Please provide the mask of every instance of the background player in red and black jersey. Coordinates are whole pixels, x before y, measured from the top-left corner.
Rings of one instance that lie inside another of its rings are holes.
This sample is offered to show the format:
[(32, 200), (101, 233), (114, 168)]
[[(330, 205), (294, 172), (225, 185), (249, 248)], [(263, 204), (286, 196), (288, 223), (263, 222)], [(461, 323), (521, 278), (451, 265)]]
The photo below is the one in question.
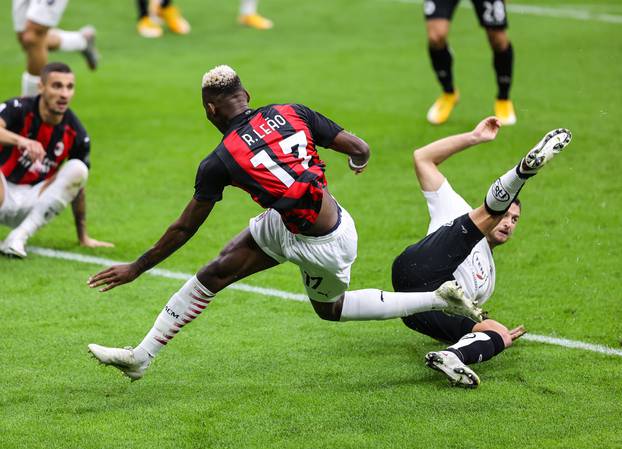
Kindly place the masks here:
[(60, 63), (50, 63), (43, 68), (39, 96), (14, 98), (0, 104), (0, 223), (14, 228), (0, 246), (0, 253), (18, 257), (26, 257), (25, 242), (42, 226), (48, 222), (71, 202), (80, 244), (87, 247), (108, 246), (113, 244), (98, 241), (89, 237), (86, 230), (84, 186), (88, 177), (90, 141), (85, 129), (69, 107), (75, 89), (75, 77), (67, 65)]
[[(451, 19), (460, 0), (425, 0), (423, 4), (428, 38), (429, 52), (433, 68), (442, 87), (443, 92), (428, 111), (427, 118), (431, 124), (443, 124), (448, 118), (459, 99), (458, 91), (454, 87), (452, 67), (453, 58), (447, 39), (449, 32)], [(503, 125), (510, 125), (516, 123), (516, 117), (513, 105), (509, 97), (509, 93), (512, 80), (513, 58), (513, 48), (509, 40), (506, 29), (508, 25), (504, 0), (471, 0), (480, 24), (485, 29), (493, 54), (493, 61), (498, 89), (494, 110), (495, 115)]]
[(133, 263), (111, 267), (90, 278), (89, 285), (105, 291), (131, 281), (166, 258), (188, 241), (206, 219), (226, 186), (231, 185), (244, 189), (267, 211), (250, 220), (249, 226), (225, 246), (220, 255), (205, 266), (171, 297), (151, 329), (136, 349), (109, 348), (94, 344), (89, 345), (90, 352), (102, 362), (116, 367), (133, 380), (141, 378), (153, 357), (186, 325), (203, 311), (217, 292), (236, 281), (289, 260), (299, 267), (303, 283), (316, 313), (323, 319), (335, 321), (368, 320), (403, 317), (419, 311), (440, 309), (481, 319), (480, 312), (453, 282), (446, 283), (435, 292), (385, 292), (375, 289), (348, 291), (351, 267), (357, 255), (357, 235), (353, 219), (328, 191), (324, 163), (319, 159), (316, 144), (348, 155), (349, 166), (356, 173), (362, 172), (368, 163), (370, 152), (367, 144), (329, 119), (303, 105), (295, 104), (268, 105), (254, 110), (249, 108), (250, 97), (234, 70), (227, 66), (218, 66), (204, 75), (202, 86), (202, 100), (208, 120), (225, 135), (216, 149), (201, 162), (196, 177), (194, 195), (180, 217), (151, 249)]

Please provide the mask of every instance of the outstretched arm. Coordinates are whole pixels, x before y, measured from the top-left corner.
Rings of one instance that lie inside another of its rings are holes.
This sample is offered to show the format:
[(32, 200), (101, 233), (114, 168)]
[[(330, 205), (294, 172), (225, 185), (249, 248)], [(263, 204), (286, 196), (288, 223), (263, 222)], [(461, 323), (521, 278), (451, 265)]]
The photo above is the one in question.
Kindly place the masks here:
[(435, 191), (439, 189), (443, 183), (445, 179), (444, 175), (439, 171), (438, 166), (449, 157), (465, 149), (478, 144), (494, 140), (498, 132), (501, 125), (499, 121), (496, 117), (488, 117), (480, 122), (472, 131), (466, 133), (450, 136), (433, 142), (414, 151), (413, 158), (416, 175), (423, 191)]
[(370, 157), (370, 150), (369, 146), (365, 141), (346, 131), (340, 131), (335, 138), (333, 142), (330, 146), (331, 149), (349, 156), (348, 162), (351, 170), (358, 174), (362, 172), (366, 167)]
[(106, 269), (89, 278), (88, 283), (90, 288), (104, 286), (100, 291), (104, 292), (121, 285), (132, 281), (146, 271), (160, 263), (182, 246), (192, 237), (207, 218), (213, 208), (215, 201), (198, 201), (193, 198), (188, 204), (178, 219), (170, 226), (155, 245), (135, 261), (129, 264), (118, 265)]

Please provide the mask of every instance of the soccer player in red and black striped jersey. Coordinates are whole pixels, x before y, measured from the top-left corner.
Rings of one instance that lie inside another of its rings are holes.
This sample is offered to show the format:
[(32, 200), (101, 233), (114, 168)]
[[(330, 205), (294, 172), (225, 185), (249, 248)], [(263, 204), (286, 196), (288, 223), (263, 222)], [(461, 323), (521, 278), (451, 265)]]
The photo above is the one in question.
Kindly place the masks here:
[(0, 223), (14, 228), (0, 246), (2, 254), (18, 257), (26, 257), (25, 243), (39, 228), (48, 222), (71, 202), (80, 244), (88, 247), (113, 246), (109, 243), (97, 241), (87, 235), (85, 214), (86, 204), (84, 190), (89, 168), (90, 139), (76, 115), (68, 108), (74, 94), (75, 78), (69, 67), (61, 63), (50, 63), (43, 68), (40, 86), (40, 95), (33, 97), (17, 97), (0, 104)]
[(244, 190), (267, 211), (250, 220), (249, 226), (224, 247), (220, 255), (205, 266), (172, 296), (141, 343), (134, 349), (109, 348), (94, 344), (89, 345), (90, 352), (103, 363), (115, 366), (133, 380), (141, 378), (153, 357), (186, 325), (202, 313), (217, 292), (234, 282), (288, 260), (299, 266), (303, 283), (316, 313), (323, 319), (335, 321), (372, 320), (403, 317), (422, 310), (440, 310), (469, 315), (478, 321), (481, 311), (466, 299), (454, 282), (447, 283), (434, 292), (408, 293), (385, 292), (375, 289), (348, 291), (351, 267), (357, 255), (357, 234), (352, 218), (328, 191), (324, 164), (317, 153), (316, 146), (323, 146), (347, 155), (350, 168), (357, 174), (365, 170), (370, 154), (368, 145), (326, 117), (300, 104), (275, 104), (254, 109), (249, 108), (250, 97), (234, 70), (227, 66), (218, 66), (204, 75), (202, 86), (202, 98), (207, 117), (225, 136), (217, 148), (202, 161), (197, 172), (194, 195), (178, 220), (172, 224), (158, 242), (135, 262), (111, 267), (91, 277), (88, 284), (105, 291), (131, 281), (166, 258), (188, 241), (206, 219), (226, 186), (231, 185)]

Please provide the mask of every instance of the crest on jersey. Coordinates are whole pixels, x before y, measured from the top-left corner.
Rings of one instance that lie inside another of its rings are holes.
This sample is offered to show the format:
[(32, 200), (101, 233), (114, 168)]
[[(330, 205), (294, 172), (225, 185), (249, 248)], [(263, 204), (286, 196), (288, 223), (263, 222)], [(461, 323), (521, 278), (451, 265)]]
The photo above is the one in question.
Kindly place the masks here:
[(64, 143), (61, 141), (59, 141), (56, 145), (54, 149), (54, 155), (57, 157), (61, 156), (63, 154), (65, 147), (64, 148)]

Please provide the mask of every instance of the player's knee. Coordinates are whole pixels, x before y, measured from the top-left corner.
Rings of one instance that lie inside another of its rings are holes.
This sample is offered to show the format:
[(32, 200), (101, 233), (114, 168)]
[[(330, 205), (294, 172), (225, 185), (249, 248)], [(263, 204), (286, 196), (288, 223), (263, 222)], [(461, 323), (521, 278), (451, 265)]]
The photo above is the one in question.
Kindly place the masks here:
[(507, 348), (512, 345), (513, 340), (506, 326), (494, 320), (488, 319), (476, 324), (473, 328), (473, 332), (493, 331), (497, 333), (502, 337), (505, 347)]
[(22, 46), (26, 50), (39, 47), (41, 46), (45, 46), (46, 31), (43, 31), (37, 28), (27, 28), (24, 32), (19, 35), (19, 39)]
[(343, 296), (340, 299), (334, 302), (323, 302), (315, 301), (311, 300), (311, 303), (317, 315), (322, 319), (328, 321), (339, 321), (341, 316), (341, 312), (343, 301)]
[(85, 163), (83, 161), (76, 159), (69, 159), (62, 167), (62, 173), (67, 179), (73, 183), (80, 184), (82, 188), (85, 185), (88, 178), (89, 170)]
[(428, 41), (429, 45), (432, 49), (439, 50), (447, 47), (447, 35), (440, 31), (428, 31)]
[(507, 34), (504, 30), (500, 30), (488, 29), (487, 32), (489, 42), (492, 49), (496, 52), (500, 52), (504, 51), (508, 48), (509, 44), (509, 40)]

